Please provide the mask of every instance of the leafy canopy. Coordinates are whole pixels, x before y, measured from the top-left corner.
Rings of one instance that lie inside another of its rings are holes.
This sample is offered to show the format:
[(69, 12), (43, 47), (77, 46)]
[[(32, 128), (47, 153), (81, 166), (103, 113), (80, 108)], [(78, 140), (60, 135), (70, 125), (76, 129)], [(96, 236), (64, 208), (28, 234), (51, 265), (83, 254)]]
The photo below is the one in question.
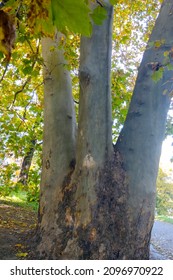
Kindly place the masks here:
[[(90, 35), (90, 28), (91, 30), (90, 23), (90, 19), (89, 14), (91, 11), (89, 7), (85, 2), (84, 0), (79, 1), (77, 0), (72, 0), (74, 1), (68, 0), (63, 0), (65, 1), (57, 0), (52, 0), (51, 2), (52, 12), (52, 16), (53, 22), (56, 26), (58, 30), (64, 31), (65, 26), (66, 27), (71, 31), (75, 33), (83, 33), (86, 35)], [(82, 22), (81, 20), (82, 17)]]
[[(32, 1), (23, 1), (28, 3), (29, 10), (27, 14), (28, 20), (29, 20), (29, 24), (35, 31), (43, 33), (47, 35), (47, 34), (52, 32), (52, 25), (53, 26), (63, 33), (67, 33), (67, 30), (73, 33), (78, 33), (86, 36), (90, 36), (92, 31), (92, 20), (97, 24), (101, 24), (106, 17), (107, 13), (105, 8), (108, 1), (104, 1), (88, 0), (90, 1), (82, 0), (45, 0), (43, 1), (36, 0)], [(112, 0), (111, 3), (114, 4), (118, 1)], [(49, 29), (51, 32), (48, 32)]]
[[(19, 177), (21, 164), (22, 160), (30, 149), (30, 145), (35, 138), (36, 144), (28, 181), (28, 192), (27, 196), (29, 200), (37, 199), (38, 195), (41, 165), (43, 118), (43, 85), (44, 81), (42, 75), (43, 61), (41, 55), (41, 50), (40, 37), (45, 36), (53, 36), (56, 27), (67, 35), (65, 41), (62, 43), (69, 66), (72, 78), (73, 94), (76, 103), (76, 110), (78, 113), (79, 93), (79, 82), (78, 78), (80, 37), (78, 33), (89, 36), (92, 30), (91, 26), (93, 21), (97, 24), (101, 24), (107, 14), (104, 4), (109, 1), (83, 0), (51, 0), (8, 0), (2, 9), (16, 18), (17, 39), (8, 68), (4, 77), (0, 83), (0, 166), (1, 170), (0, 183), (0, 193), (16, 189), (16, 183)], [(113, 129), (115, 141), (124, 122), (134, 85), (139, 60), (144, 48), (158, 11), (160, 0), (148, 0), (144, 1), (140, 0), (133, 1), (119, 0), (110, 1), (111, 4), (115, 4), (114, 9), (113, 42), (112, 69), (112, 87)], [(0, 80), (2, 76), (5, 66), (3, 63), (3, 54), (0, 52), (0, 60), (1, 64), (0, 73)]]

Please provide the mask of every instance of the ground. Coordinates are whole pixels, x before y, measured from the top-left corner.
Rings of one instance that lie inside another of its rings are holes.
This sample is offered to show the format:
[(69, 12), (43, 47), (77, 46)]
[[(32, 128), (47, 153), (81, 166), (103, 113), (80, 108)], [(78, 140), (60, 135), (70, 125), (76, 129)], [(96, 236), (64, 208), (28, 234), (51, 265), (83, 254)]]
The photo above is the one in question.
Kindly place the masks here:
[[(31, 208), (21, 207), (13, 203), (8, 202), (4, 200), (0, 199), (0, 260), (30, 259), (33, 255), (30, 248), (32, 248), (32, 239), (33, 233), (36, 227), (37, 215)], [(155, 259), (169, 259), (173, 260), (173, 225), (165, 222), (156, 221), (153, 228), (151, 242), (151, 252), (150, 259), (154, 260)]]
[(152, 232), (151, 245), (151, 252), (155, 253), (153, 257), (153, 259), (162, 259), (169, 260), (167, 259), (173, 260), (173, 224), (172, 224), (165, 222), (159, 221), (155, 221)]
[(17, 259), (27, 259), (30, 253), (28, 248), (30, 245), (30, 236), (32, 236), (32, 233), (36, 226), (37, 214), (31, 208), (27, 208), (21, 207), (13, 203), (8, 202), (0, 199), (0, 260)]

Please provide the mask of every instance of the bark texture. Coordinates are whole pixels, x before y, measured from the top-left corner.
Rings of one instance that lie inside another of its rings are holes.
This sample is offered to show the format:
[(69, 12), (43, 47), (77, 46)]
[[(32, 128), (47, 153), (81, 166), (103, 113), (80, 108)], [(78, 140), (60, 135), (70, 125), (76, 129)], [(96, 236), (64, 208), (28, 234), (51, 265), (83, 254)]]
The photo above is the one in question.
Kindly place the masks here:
[[(173, 15), (171, 11), (172, 1), (166, 0), (163, 4), (142, 60), (139, 70), (137, 80), (126, 121), (115, 148), (116, 153), (120, 155), (123, 162), (123, 168), (127, 175), (127, 190), (128, 196), (124, 216), (127, 216), (127, 220), (126, 229), (128, 232), (125, 244), (124, 258), (134, 258), (138, 259), (148, 257), (149, 252), (148, 247), (149, 247), (150, 235), (153, 223), (154, 215), (156, 186), (156, 182), (162, 142), (164, 138), (166, 118), (170, 102), (170, 95), (172, 91), (172, 71), (169, 71), (165, 62), (165, 52), (169, 52), (169, 59), (172, 64), (172, 48), (173, 28), (172, 30)], [(160, 71), (163, 70), (163, 77), (158, 82), (154, 82), (152, 76), (155, 71)], [(160, 42), (160, 46), (156, 48), (154, 42)]]
[(98, 214), (99, 200), (100, 192), (102, 192), (101, 183), (102, 179), (102, 172), (105, 172), (105, 164), (112, 159), (113, 154), (112, 137), (112, 126), (111, 105), (110, 82), (111, 61), (112, 41), (112, 21), (113, 9), (111, 5), (107, 4), (106, 6), (108, 14), (107, 18), (101, 26), (93, 25), (93, 32), (91, 38), (82, 37), (81, 41), (80, 56), (80, 86), (79, 119), (76, 158), (76, 166), (70, 183), (65, 190), (65, 196), (70, 191), (70, 200), (63, 202), (63, 208), (67, 209), (63, 225), (62, 220), (58, 222), (64, 230), (68, 233), (63, 235), (66, 240), (66, 244), (62, 247), (60, 255), (56, 255), (57, 258), (80, 259), (92, 259), (107, 258), (107, 255), (99, 252), (100, 248), (99, 242), (104, 238), (103, 233), (99, 232), (99, 226), (102, 231), (104, 220), (101, 221), (101, 225), (99, 225)]
[(53, 249), (54, 241), (58, 234), (57, 222), (58, 212), (58, 204), (62, 199), (62, 187), (73, 167), (75, 159), (75, 143), (76, 125), (73, 100), (71, 90), (71, 80), (69, 72), (66, 68), (66, 62), (63, 54), (63, 50), (59, 48), (59, 43), (61, 38), (61, 34), (57, 33), (56, 37), (54, 40), (47, 38), (42, 39), (42, 50), (44, 62), (44, 104), (44, 124), (43, 147), (43, 160), (42, 167), (41, 190), (39, 216), (39, 234), (41, 237), (40, 244), (38, 248), (40, 252), (40, 256), (46, 256), (48, 251), (50, 256)]

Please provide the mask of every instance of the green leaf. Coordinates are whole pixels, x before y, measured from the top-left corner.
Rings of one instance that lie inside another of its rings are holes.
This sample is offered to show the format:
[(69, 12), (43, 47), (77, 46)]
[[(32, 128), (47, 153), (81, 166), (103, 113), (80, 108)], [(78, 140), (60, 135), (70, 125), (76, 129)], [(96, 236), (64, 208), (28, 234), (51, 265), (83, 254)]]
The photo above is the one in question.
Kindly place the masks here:
[(113, 5), (117, 4), (119, 0), (110, 0), (110, 3)]
[(168, 57), (169, 55), (169, 51), (165, 51), (164, 53), (164, 57)]
[(92, 12), (91, 16), (93, 20), (96, 25), (101, 25), (106, 18), (107, 16), (107, 12), (105, 8), (100, 6), (98, 6), (93, 10), (93, 14)]
[(0, 50), (0, 60), (3, 58), (3, 54)]
[(171, 71), (172, 69), (173, 71), (173, 66), (170, 62), (167, 66), (167, 69)]
[(148, 43), (148, 47), (151, 48), (154, 46), (154, 41)]
[(165, 57), (164, 57), (163, 61), (163, 65), (167, 65), (171, 63), (168, 62), (170, 62), (170, 58), (167, 56)]
[(163, 70), (161, 67), (158, 71), (154, 71), (153, 75), (152, 73), (152, 79), (155, 81), (153, 82), (158, 82), (161, 78), (162, 80), (163, 74)]
[(129, 36), (125, 35), (124, 37), (123, 35), (121, 42), (122, 44), (126, 44), (129, 39)]
[(90, 15), (91, 11), (87, 5), (84, 0), (72, 0), (74, 1), (68, 0), (53, 0), (51, 1), (52, 11), (52, 15), (53, 21), (59, 31), (64, 31), (64, 27), (66, 27), (71, 31), (75, 33), (79, 33), (88, 36), (92, 35), (91, 34), (91, 25), (89, 13)]
[(31, 66), (27, 66), (21, 71), (26, 75), (31, 74), (33, 70), (33, 67)]
[[(8, 7), (14, 6), (14, 5), (16, 1), (17, 0), (10, 0), (6, 1), (8, 3), (5, 3), (5, 6)], [(5, 2), (5, 1), (4, 0), (4, 2)]]
[(165, 89), (162, 94), (165, 95), (168, 93), (168, 89)]

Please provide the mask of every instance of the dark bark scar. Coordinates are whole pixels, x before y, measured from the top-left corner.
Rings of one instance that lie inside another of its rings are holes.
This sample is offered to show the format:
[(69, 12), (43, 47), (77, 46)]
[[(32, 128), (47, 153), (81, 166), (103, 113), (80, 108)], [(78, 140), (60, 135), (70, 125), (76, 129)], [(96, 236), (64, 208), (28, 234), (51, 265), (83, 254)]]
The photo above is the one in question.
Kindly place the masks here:
[(46, 160), (46, 169), (49, 169), (50, 167), (50, 161), (48, 160)]

